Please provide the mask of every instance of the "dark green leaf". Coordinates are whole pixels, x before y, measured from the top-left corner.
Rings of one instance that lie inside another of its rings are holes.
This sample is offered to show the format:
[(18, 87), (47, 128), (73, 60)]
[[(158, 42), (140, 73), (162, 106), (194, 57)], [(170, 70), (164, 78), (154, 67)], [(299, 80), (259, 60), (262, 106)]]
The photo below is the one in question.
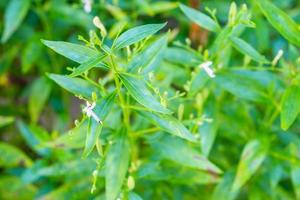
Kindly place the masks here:
[(60, 41), (56, 41), (42, 40), (43, 43), (54, 51), (78, 63), (84, 63), (88, 61), (92, 58), (94, 58), (97, 56), (101, 57), (100, 56), (100, 55), (97, 51), (85, 46), (71, 43)]
[(28, 11), (30, 7), (31, 1), (29, 0), (10, 0), (5, 11), (4, 18), (4, 31), (2, 35), (2, 43), (5, 43), (16, 30), (22, 22)]
[(180, 8), (189, 19), (193, 21), (193, 22), (206, 29), (214, 32), (218, 32), (220, 29), (219, 25), (212, 19), (208, 16), (205, 14), (192, 8), (186, 6), (182, 4), (180, 4)]
[(296, 22), (295, 22), (283, 11), (278, 8), (268, 0), (257, 0), (259, 1), (255, 1), (259, 6), (259, 7), (271, 25), (284, 37), (290, 42), (298, 46), (300, 46), (300, 31), (299, 27)]
[(161, 105), (161, 104), (152, 94), (147, 87), (146, 82), (140, 77), (136, 77), (131, 75), (123, 74), (118, 75), (131, 96), (139, 103), (148, 108), (151, 110), (162, 113), (170, 114), (172, 112), (171, 111)]
[(259, 53), (249, 44), (243, 40), (237, 37), (230, 36), (230, 40), (232, 43), (234, 48), (235, 48), (239, 51), (245, 55), (249, 56), (252, 59), (258, 62), (264, 63), (269, 62), (266, 58)]
[(167, 23), (162, 23), (164, 24), (149, 24), (136, 27), (128, 30), (120, 35), (121, 36), (117, 38), (114, 44), (114, 49), (120, 49), (133, 44), (142, 40), (154, 34), (163, 28), (166, 24)]
[(79, 78), (71, 78), (67, 76), (55, 74), (48, 74), (48, 77), (54, 81), (59, 85), (70, 92), (76, 95), (81, 96), (87, 99), (91, 99), (93, 91), (94, 92), (95, 92), (99, 98), (101, 96), (100, 92), (98, 88), (87, 81)]
[(286, 89), (286, 90), (283, 96), (283, 99), (281, 105), (281, 127), (283, 130), (287, 130), (293, 123), (296, 119), (300, 112), (300, 88), (297, 86), (293, 85)]
[(128, 139), (126, 135), (127, 134), (125, 130), (122, 130), (118, 135), (113, 142), (113, 143), (109, 148), (107, 154), (106, 160), (105, 177), (106, 182), (105, 186), (106, 192), (106, 199), (109, 200), (116, 200), (121, 190), (128, 169), (130, 157), (130, 148)]

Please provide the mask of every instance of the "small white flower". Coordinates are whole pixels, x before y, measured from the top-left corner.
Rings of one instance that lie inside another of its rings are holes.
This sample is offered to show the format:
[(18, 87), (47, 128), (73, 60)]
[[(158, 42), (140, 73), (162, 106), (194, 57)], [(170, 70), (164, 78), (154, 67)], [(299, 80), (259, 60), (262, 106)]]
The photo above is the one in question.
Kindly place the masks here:
[(93, 117), (98, 123), (102, 124), (102, 121), (100, 119), (93, 110), (96, 105), (96, 104), (94, 101), (91, 105), (87, 100), (86, 105), (87, 106), (83, 109), (83, 113), (84, 111), (88, 117)]
[(283, 56), (284, 52), (281, 48), (276, 55), (272, 62), (273, 67), (274, 66), (278, 63), (279, 59)]
[(105, 27), (102, 22), (98, 16), (95, 16), (93, 19), (93, 24), (99, 29), (100, 29), (102, 35), (104, 38), (107, 34), (106, 28)]
[(84, 5), (84, 10), (86, 13), (90, 13), (92, 9), (92, 0), (82, 0), (82, 2)]
[(204, 69), (206, 73), (207, 73), (209, 77), (213, 78), (215, 77), (215, 73), (214, 72), (210, 67), (212, 65), (212, 61), (207, 61), (203, 63), (198, 66), (203, 69)]

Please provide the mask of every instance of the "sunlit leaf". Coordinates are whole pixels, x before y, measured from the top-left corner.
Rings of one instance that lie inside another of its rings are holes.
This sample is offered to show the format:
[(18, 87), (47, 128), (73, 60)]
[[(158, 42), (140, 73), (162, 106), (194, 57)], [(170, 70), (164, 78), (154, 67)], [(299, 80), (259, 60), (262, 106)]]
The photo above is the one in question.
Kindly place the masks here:
[(114, 49), (120, 49), (133, 44), (142, 40), (149, 36), (153, 35), (154, 34), (163, 28), (166, 24), (167, 23), (162, 23), (164, 24), (149, 24), (136, 27), (133, 28), (126, 31), (120, 35), (121, 36), (117, 38), (114, 44)]
[(100, 55), (97, 51), (85, 46), (77, 44), (69, 43), (70, 42), (56, 41), (42, 40), (43, 43), (54, 51), (78, 63), (83, 63), (89, 61), (90, 59), (95, 57), (99, 55), (100, 57)]
[(140, 77), (136, 77), (131, 75), (123, 74), (118, 75), (131, 96), (139, 103), (148, 108), (151, 110), (162, 113), (170, 114), (171, 113), (167, 108), (163, 107), (159, 101), (155, 98), (147, 87), (146, 82)]

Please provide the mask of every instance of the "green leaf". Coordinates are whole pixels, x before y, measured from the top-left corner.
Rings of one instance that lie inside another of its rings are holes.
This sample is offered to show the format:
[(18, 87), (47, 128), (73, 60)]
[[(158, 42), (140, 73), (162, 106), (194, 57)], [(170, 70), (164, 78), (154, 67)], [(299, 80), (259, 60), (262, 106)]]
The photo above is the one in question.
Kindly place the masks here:
[(41, 147), (40, 144), (49, 140), (49, 136), (47, 132), (46, 132), (42, 129), (36, 126), (27, 126), (24, 122), (20, 121), (17, 121), (17, 126), (21, 134), (25, 140), (28, 145), (36, 152), (40, 155), (45, 156), (49, 155), (50, 151), (49, 149)]
[(78, 63), (84, 63), (88, 61), (92, 58), (94, 58), (97, 56), (98, 56), (100, 57), (100, 53), (88, 47), (81, 45), (65, 42), (61, 41), (57, 41), (41, 40), (43, 43), (54, 51)]
[(199, 152), (190, 146), (183, 140), (179, 138), (166, 135), (163, 135), (159, 140), (154, 142), (151, 144), (153, 148), (159, 152), (163, 157), (169, 160), (171, 160), (181, 165), (189, 167), (196, 168), (202, 170), (210, 171), (210, 172), (218, 174), (222, 173), (222, 172), (216, 165), (212, 163)]
[(22, 64), (22, 73), (26, 73), (31, 69), (34, 64), (36, 64), (41, 55), (43, 51), (42, 46), (40, 42), (41, 41), (32, 40), (34, 41), (30, 41), (25, 47), (22, 53), (22, 60), (21, 58)]
[(230, 36), (232, 37), (229, 37), (231, 42), (232, 42), (233, 47), (237, 49), (239, 51), (245, 55), (249, 56), (252, 59), (258, 62), (265, 63), (269, 62), (267, 59), (258, 52), (249, 44), (243, 40), (237, 37)]
[(32, 163), (31, 159), (29, 157), (16, 147), (12, 146), (12, 145), (1, 142), (0, 143), (0, 167), (10, 168), (13, 167), (27, 167), (31, 165)]
[(69, 76), (72, 77), (78, 76), (85, 72), (86, 72), (91, 69), (95, 67), (100, 67), (106, 69), (107, 69), (107, 66), (102, 63), (103, 59), (107, 56), (105, 55), (98, 55), (94, 57), (93, 57), (85, 62), (84, 62), (76, 68), (74, 70)]
[(166, 49), (167, 43), (167, 36), (165, 35), (162, 37), (161, 37), (151, 44), (143, 51), (139, 54), (134, 57), (128, 65), (128, 72), (135, 73), (133, 72), (137, 72), (140, 67), (145, 72), (151, 71), (153, 67), (153, 64), (156, 64), (157, 60), (162, 56), (165, 49)]
[[(95, 146), (101, 132), (103, 125), (104, 124), (99, 124), (97, 121), (92, 118), (89, 119), (89, 124), (87, 132), (85, 148), (84, 147), (83, 157), (87, 157), (92, 151), (94, 147)], [(116, 94), (115, 92), (112, 93), (107, 96), (107, 97), (102, 100), (97, 101), (97, 105), (96, 106), (93, 110), (95, 113), (100, 119), (103, 122), (106, 117), (111, 109), (113, 105), (113, 104)]]
[(146, 82), (140, 77), (136, 77), (131, 75), (123, 74), (119, 74), (119, 77), (131, 96), (139, 103), (151, 110), (162, 113), (169, 114), (171, 113), (171, 111), (161, 105), (161, 104), (152, 94), (147, 87)]
[(107, 154), (106, 161), (105, 166), (106, 164), (105, 173), (105, 179), (106, 183), (105, 185), (106, 195), (106, 199), (109, 200), (116, 200), (121, 190), (128, 169), (130, 156), (130, 148), (128, 138), (127, 138), (125, 130), (122, 130), (117, 136), (113, 142), (113, 143), (109, 148)]
[(163, 23), (161, 24), (149, 24), (136, 27), (133, 28), (128, 30), (120, 35), (121, 36), (117, 38), (114, 44), (114, 49), (120, 49), (133, 44), (142, 40), (154, 34), (163, 28), (166, 24), (167, 23)]
[(16, 30), (22, 22), (28, 11), (30, 7), (31, 1), (29, 0), (10, 0), (5, 11), (4, 18), (4, 31), (2, 35), (2, 40), (1, 38), (2, 43), (5, 43), (11, 36)]
[(232, 188), (232, 191), (236, 191), (240, 189), (250, 178), (257, 170), (265, 159), (268, 147), (268, 144), (267, 144), (260, 140), (256, 139), (248, 142), (244, 148), (238, 165), (237, 172)]
[(180, 4), (180, 8), (189, 19), (200, 26), (210, 31), (217, 32), (221, 29), (220, 28), (218, 24), (215, 21), (205, 14), (199, 11), (189, 7), (182, 4)]
[(15, 118), (12, 116), (0, 116), (0, 128), (10, 124), (14, 122)]
[(290, 42), (295, 45), (300, 46), (300, 30), (296, 22), (295, 22), (283, 11), (278, 8), (268, 0), (257, 0), (259, 1), (255, 1), (258, 5), (262, 12), (265, 16), (271, 25), (285, 38)]
[(98, 97), (102, 97), (98, 88), (87, 81), (79, 78), (71, 78), (67, 76), (55, 74), (48, 74), (48, 77), (54, 81), (59, 85), (68, 91), (74, 94), (75, 95), (81, 96), (89, 100), (90, 99), (92, 98), (92, 93), (94, 92), (96, 93)]
[(137, 194), (133, 192), (129, 192), (128, 196), (128, 200), (142, 200), (142, 198)]
[(32, 85), (29, 98), (29, 102), (28, 103), (30, 116), (33, 123), (36, 123), (42, 110), (50, 94), (51, 90), (51, 85), (49, 81), (49, 80), (44, 77), (42, 77), (35, 80)]
[(291, 178), (293, 185), (297, 198), (298, 200), (300, 197), (300, 165), (298, 164), (291, 164)]
[(214, 79), (219, 86), (221, 87), (225, 90), (240, 98), (257, 102), (262, 102), (266, 101), (266, 96), (262, 87), (255, 80), (251, 78), (246, 75), (239, 74), (232, 72), (228, 72), (224, 71), (217, 74), (217, 75)]
[(196, 138), (194, 136), (180, 121), (173, 117), (169, 115), (164, 115), (147, 112), (139, 112), (141, 115), (147, 118), (153, 122), (154, 124), (158, 126), (165, 131), (174, 135), (190, 141), (192, 142), (196, 142)]
[(281, 103), (281, 116), (280, 114), (281, 120), (281, 127), (283, 130), (287, 130), (293, 123), (296, 119), (300, 112), (300, 88), (297, 86), (293, 85), (289, 87), (288, 87), (285, 92), (283, 96), (283, 99)]

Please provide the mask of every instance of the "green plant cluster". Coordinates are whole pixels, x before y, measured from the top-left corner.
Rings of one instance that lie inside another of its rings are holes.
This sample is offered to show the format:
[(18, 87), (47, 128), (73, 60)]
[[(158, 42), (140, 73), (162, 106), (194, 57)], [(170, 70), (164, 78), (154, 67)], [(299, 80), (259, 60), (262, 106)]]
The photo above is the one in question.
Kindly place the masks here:
[[(0, 82), (0, 199), (104, 199), (108, 200), (125, 199), (133, 200), (148, 199), (210, 199), (214, 200), (253, 199), (300, 199), (300, 7), (300, 2), (296, 0), (276, 1), (267, 0), (227, 1), (210, 0), (196, 1), (166, 1), (86, 0), (80, 1), (52, 0), (9, 0), (0, 2), (1, 17)], [(205, 38), (199, 44), (192, 35)]]

